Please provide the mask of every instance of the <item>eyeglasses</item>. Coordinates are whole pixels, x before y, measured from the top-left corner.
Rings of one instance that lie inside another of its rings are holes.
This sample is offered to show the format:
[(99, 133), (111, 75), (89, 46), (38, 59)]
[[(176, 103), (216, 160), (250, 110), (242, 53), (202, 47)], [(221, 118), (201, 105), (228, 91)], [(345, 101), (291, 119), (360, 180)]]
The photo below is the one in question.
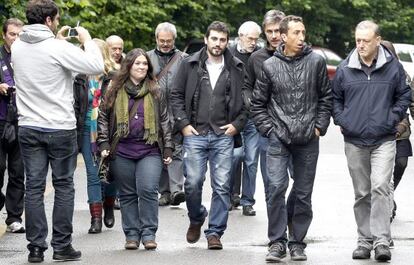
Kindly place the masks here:
[(169, 45), (173, 43), (175, 41), (173, 39), (169, 39), (167, 40), (158, 40), (159, 43), (164, 44), (168, 44)]

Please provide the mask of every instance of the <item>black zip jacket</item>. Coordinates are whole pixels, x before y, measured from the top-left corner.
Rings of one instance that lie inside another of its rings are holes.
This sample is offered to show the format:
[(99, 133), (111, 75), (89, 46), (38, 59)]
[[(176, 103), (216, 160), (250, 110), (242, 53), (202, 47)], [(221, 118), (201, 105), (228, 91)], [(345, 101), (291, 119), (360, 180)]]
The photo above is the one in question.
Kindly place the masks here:
[(264, 62), (262, 71), (256, 82), (253, 94), (251, 110), (253, 120), (256, 126), (262, 135), (267, 136), (273, 132), (284, 144), (297, 144), (302, 145), (306, 144), (315, 137), (315, 127), (319, 130), (321, 135), (325, 134), (329, 125), (332, 107), (332, 99), (331, 90), (328, 78), (325, 60), (319, 55), (312, 52), (311, 48), (305, 45), (301, 54), (295, 57), (288, 57), (283, 54), (284, 45), (280, 45), (275, 52), (274, 56)]

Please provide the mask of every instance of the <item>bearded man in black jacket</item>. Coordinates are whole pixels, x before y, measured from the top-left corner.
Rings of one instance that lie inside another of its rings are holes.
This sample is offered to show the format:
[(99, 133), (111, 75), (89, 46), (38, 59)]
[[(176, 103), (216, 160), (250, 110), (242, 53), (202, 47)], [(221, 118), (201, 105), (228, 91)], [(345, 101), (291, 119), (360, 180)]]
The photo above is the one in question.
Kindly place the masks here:
[[(301, 18), (296, 16), (287, 16), (280, 22), (280, 30), (283, 43), (276, 50), (274, 56), (264, 62), (262, 71), (256, 82), (253, 94), (251, 110), (254, 121), (261, 134), (269, 138), (269, 146), (267, 152), (267, 160), (268, 176), (266, 202), (267, 200), (268, 222), (269, 252), (265, 260), (269, 262), (278, 262), (286, 256), (286, 244), (288, 244), (292, 260), (306, 260), (304, 239), (312, 219), (311, 197), (319, 152), (319, 137), (325, 134), (329, 125), (332, 106), (332, 97), (326, 69), (326, 63), (322, 57), (312, 52), (311, 48), (305, 44), (305, 27)], [(285, 194), (289, 183), (288, 164), (290, 157), (293, 163), (294, 180), (293, 187), (296, 193), (296, 199), (293, 206), (292, 221), (287, 238), (287, 213), (285, 201)]]

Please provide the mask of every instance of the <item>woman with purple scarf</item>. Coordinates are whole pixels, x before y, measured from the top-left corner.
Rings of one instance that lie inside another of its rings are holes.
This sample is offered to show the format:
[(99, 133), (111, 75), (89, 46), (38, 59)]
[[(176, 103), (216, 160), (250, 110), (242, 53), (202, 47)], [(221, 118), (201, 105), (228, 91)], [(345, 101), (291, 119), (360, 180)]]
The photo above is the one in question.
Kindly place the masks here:
[(88, 231), (90, 234), (100, 233), (102, 229), (102, 208), (104, 211), (104, 223), (106, 227), (110, 228), (114, 226), (115, 219), (114, 216), (114, 202), (116, 194), (115, 183), (103, 184), (100, 180), (98, 173), (99, 161), (97, 143), (96, 145), (97, 133), (97, 122), (99, 105), (107, 87), (109, 85), (112, 73), (116, 70), (116, 64), (110, 56), (109, 49), (105, 41), (98, 39), (94, 39), (95, 43), (100, 47), (104, 61), (105, 67), (103, 75), (94, 76), (78, 75), (75, 80), (74, 85), (75, 111), (77, 119), (78, 146), (85, 162), (87, 177), (87, 186), (88, 200), (91, 217), (91, 225)]

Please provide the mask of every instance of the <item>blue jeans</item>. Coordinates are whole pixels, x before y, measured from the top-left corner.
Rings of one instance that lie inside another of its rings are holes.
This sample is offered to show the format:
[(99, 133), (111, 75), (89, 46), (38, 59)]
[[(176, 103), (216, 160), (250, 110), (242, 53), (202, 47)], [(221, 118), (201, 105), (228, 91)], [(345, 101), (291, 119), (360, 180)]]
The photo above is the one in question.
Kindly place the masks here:
[(254, 197), (256, 185), (256, 177), (258, 164), (258, 160), (260, 152), (260, 144), (259, 146), (260, 135), (255, 126), (252, 120), (249, 119), (244, 128), (242, 133), (244, 141), (244, 159), (243, 164), (242, 187), (242, 194), (240, 203), (242, 206), (253, 205), (255, 202)]
[(195, 224), (202, 223), (207, 215), (207, 210), (202, 204), (202, 189), (207, 169), (207, 160), (209, 164), (212, 192), (212, 197), (210, 211), (209, 228), (204, 231), (206, 236), (213, 235), (222, 236), (227, 225), (228, 213), (228, 207), (230, 203), (230, 175), (234, 142), (233, 137), (226, 135), (217, 135), (213, 132), (209, 132), (206, 136), (200, 135), (185, 136), (183, 145), (184, 151), (183, 157), (186, 173), (186, 177), (184, 185), (188, 215), (191, 223)]
[(319, 153), (319, 138), (315, 137), (307, 145), (297, 145), (291, 144), (287, 145), (281, 142), (273, 132), (269, 139), (269, 144), (267, 156), (268, 175), (266, 200), (267, 204), (268, 218), (268, 236), (271, 243), (278, 242), (287, 243), (287, 237), (286, 233), (288, 221), (288, 214), (285, 200), (285, 196), (289, 182), (289, 164), (293, 161), (294, 181), (292, 188), (294, 194), (291, 199), (292, 207), (289, 241), (289, 246), (298, 245), (307, 246), (303, 241), (313, 218), (311, 199), (316, 171), (317, 161)]
[(87, 185), (88, 203), (93, 203), (102, 202), (102, 194), (106, 197), (116, 197), (116, 188), (114, 183), (104, 184), (101, 182), (99, 176), (98, 177), (99, 162), (95, 160), (92, 154), (91, 149), (91, 134), (89, 126), (85, 126), (83, 131), (82, 138), (82, 146), (81, 150), (83, 158), (85, 163), (87, 176)]
[(74, 188), (73, 177), (77, 162), (77, 143), (76, 130), (64, 130), (53, 132), (42, 132), (28, 128), (20, 127), (18, 134), (26, 175), (25, 207), (26, 225), (26, 237), (29, 242), (28, 247), (29, 250), (36, 246), (42, 249), (47, 249), (47, 245), (46, 240), (48, 232), (48, 226), (44, 206), (44, 195), (49, 164), (52, 170), (52, 181), (55, 192), (53, 211), (53, 231), (51, 244), (55, 251), (60, 251), (71, 243), (72, 239), (71, 235), (73, 231), (72, 222), (74, 207), (74, 196), (75, 192)]
[(120, 204), (121, 208), (122, 224), (123, 230), (127, 240), (133, 240), (145, 242), (151, 240), (155, 240), (155, 236), (158, 226), (158, 194), (159, 182), (162, 166), (162, 161), (160, 155), (147, 156), (138, 160), (129, 159), (117, 155), (115, 159), (110, 164), (110, 169), (113, 174), (118, 187)]

